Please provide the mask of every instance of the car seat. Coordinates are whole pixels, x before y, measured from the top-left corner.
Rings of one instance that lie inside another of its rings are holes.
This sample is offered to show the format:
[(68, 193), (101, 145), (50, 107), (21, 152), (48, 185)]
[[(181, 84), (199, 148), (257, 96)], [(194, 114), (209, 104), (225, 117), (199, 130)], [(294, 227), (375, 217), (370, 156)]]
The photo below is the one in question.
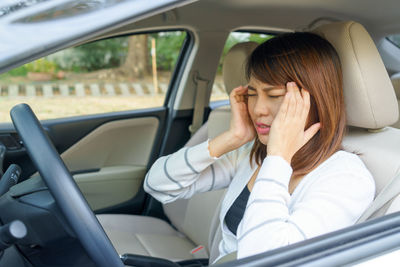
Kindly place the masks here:
[[(376, 184), (376, 195), (381, 196), (387, 192), (381, 190), (391, 184), (391, 180), (398, 174), (400, 167), (400, 130), (390, 126), (398, 120), (399, 109), (394, 90), (382, 60), (376, 47), (370, 36), (361, 24), (351, 21), (331, 23), (320, 26), (311, 31), (328, 40), (336, 49), (340, 58), (343, 74), (343, 83), (348, 129), (343, 142), (343, 148), (347, 151), (353, 152), (358, 154), (372, 174)], [(364, 219), (370, 219), (400, 210), (400, 196), (391, 199), (381, 208), (371, 213), (372, 204), (364, 213)], [(235, 259), (237, 253), (232, 253), (217, 261), (220, 263)]]
[[(381, 196), (387, 192), (382, 191), (386, 186), (391, 184), (391, 180), (398, 174), (400, 166), (400, 129), (390, 127), (398, 121), (399, 106), (393, 86), (375, 44), (363, 26), (358, 23), (350, 21), (351, 22), (339, 22), (321, 26), (314, 32), (320, 34), (331, 42), (338, 52), (343, 68), (344, 91), (347, 113), (347, 123), (349, 127), (343, 143), (346, 150), (358, 153), (374, 177), (376, 185), (376, 195)], [(379, 209), (371, 213), (371, 208), (367, 209), (363, 216), (363, 220), (370, 219), (400, 210), (400, 206), (395, 206), (397, 202), (392, 198)]]

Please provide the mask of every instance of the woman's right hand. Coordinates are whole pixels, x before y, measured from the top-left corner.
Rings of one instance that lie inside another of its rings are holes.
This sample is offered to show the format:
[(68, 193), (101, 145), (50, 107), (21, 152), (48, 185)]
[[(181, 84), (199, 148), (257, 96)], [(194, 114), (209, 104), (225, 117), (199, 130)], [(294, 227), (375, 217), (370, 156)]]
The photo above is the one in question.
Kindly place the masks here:
[(248, 112), (247, 101), (247, 87), (239, 86), (233, 90), (230, 94), (231, 116), (230, 129), (213, 139), (209, 143), (209, 151), (211, 156), (215, 157), (219, 157), (222, 155), (238, 148), (250, 141), (254, 139), (256, 135), (255, 129), (252, 122)]
[(230, 128), (229, 131), (233, 137), (238, 143), (238, 147), (239, 147), (254, 139), (256, 136), (256, 132), (253, 124), (249, 115), (247, 103), (247, 99), (248, 87), (240, 86), (232, 90), (230, 94), (231, 116)]

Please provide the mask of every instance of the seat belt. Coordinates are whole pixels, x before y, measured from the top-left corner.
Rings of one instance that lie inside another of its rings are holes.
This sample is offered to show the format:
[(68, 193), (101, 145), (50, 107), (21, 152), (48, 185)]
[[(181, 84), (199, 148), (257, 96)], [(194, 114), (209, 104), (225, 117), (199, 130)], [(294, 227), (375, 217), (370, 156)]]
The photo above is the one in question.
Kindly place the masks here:
[(194, 107), (192, 123), (189, 127), (189, 130), (191, 134), (192, 137), (196, 131), (201, 127), (203, 123), (204, 113), (204, 109), (206, 101), (206, 97), (209, 80), (200, 77), (198, 72), (196, 71), (194, 74), (193, 79), (196, 86), (195, 91)]
[(400, 173), (398, 173), (381, 191), (374, 200), (369, 207), (368, 207), (357, 221), (356, 223), (360, 223), (365, 221), (369, 219), (372, 215), (380, 209), (387, 203), (400, 194)]

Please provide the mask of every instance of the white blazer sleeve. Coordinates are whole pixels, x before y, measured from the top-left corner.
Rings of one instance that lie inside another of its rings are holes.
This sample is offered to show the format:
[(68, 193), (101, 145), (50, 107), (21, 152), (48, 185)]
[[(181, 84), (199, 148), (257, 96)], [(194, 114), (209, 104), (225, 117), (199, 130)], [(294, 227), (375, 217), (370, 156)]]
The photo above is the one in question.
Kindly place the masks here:
[(375, 186), (373, 179), (368, 171), (358, 169), (352, 171), (340, 169), (328, 173), (311, 184), (303, 200), (296, 203), (289, 211), (289, 204), (291, 197), (288, 191), (288, 186), (292, 172), (292, 168), (283, 158), (275, 156), (267, 156), (262, 165), (249, 198), (243, 218), (238, 228), (237, 236), (238, 242), (238, 258), (246, 257), (300, 241), (354, 224), (358, 218), (372, 201), (374, 196)]
[(219, 158), (211, 157), (208, 148), (208, 141), (192, 147), (185, 147), (170, 155), (159, 158), (153, 165), (147, 174), (145, 179), (144, 186), (145, 191), (149, 193), (158, 200), (163, 203), (168, 203), (180, 198), (190, 198), (196, 193), (220, 189), (228, 186), (234, 176), (236, 163), (236, 157), (237, 152), (233, 151), (224, 155)]

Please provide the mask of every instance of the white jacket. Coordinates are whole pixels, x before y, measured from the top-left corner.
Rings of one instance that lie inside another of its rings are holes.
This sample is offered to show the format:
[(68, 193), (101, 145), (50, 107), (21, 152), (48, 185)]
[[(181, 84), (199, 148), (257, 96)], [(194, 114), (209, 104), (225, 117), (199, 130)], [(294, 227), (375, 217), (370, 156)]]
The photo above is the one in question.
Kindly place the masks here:
[(237, 236), (233, 235), (226, 226), (224, 218), (230, 207), (246, 185), (257, 168), (256, 164), (250, 164), (249, 159), (252, 142), (247, 144), (236, 150), (217, 158), (210, 157), (207, 141), (196, 146), (183, 148), (173, 154), (159, 158), (149, 171), (145, 179), (144, 189), (162, 203), (168, 203), (180, 198), (190, 198), (196, 193), (219, 189), (229, 186), (221, 207), (220, 216), (220, 226), (222, 230), (222, 239), (219, 245), (220, 256), (216, 260), (229, 253), (237, 251), (237, 257), (241, 258), (260, 253), (353, 225), (362, 213), (372, 203), (375, 193), (375, 184), (372, 176), (359, 157), (354, 154), (343, 151), (338, 151), (303, 178), (291, 196), (288, 192), (288, 186), (292, 172), (292, 168), (283, 158), (276, 156), (267, 156), (263, 162), (250, 195), (246, 209), (237, 231)]

